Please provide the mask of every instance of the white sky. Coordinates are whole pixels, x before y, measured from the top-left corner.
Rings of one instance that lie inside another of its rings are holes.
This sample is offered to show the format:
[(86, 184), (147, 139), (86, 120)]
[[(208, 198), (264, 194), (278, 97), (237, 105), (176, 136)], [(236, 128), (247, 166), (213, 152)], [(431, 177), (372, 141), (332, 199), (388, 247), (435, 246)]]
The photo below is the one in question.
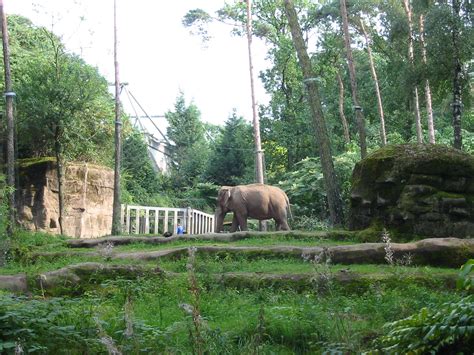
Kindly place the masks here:
[[(192, 99), (201, 112), (201, 120), (221, 125), (236, 107), (238, 114), (251, 121), (251, 98), (250, 94), (247, 43), (246, 39), (230, 36), (230, 26), (220, 24), (212, 25), (208, 31), (214, 38), (204, 47), (199, 37), (191, 35), (181, 22), (187, 10), (201, 8), (212, 14), (224, 5), (225, 0), (117, 0), (118, 11), (119, 43), (118, 56), (121, 82), (127, 82), (129, 89), (149, 115), (161, 115), (174, 108), (176, 98), (182, 89), (188, 104)], [(78, 54), (88, 63), (99, 68), (100, 73), (111, 83), (114, 79), (113, 44), (113, 0), (4, 0), (5, 12), (23, 15), (31, 20), (35, 25), (44, 26), (61, 37), (69, 50)], [(263, 43), (255, 38), (252, 46), (257, 103), (264, 103), (268, 100), (257, 74), (267, 66), (264, 59), (266, 51)], [(126, 111), (133, 115), (127, 96), (123, 93), (122, 98)]]

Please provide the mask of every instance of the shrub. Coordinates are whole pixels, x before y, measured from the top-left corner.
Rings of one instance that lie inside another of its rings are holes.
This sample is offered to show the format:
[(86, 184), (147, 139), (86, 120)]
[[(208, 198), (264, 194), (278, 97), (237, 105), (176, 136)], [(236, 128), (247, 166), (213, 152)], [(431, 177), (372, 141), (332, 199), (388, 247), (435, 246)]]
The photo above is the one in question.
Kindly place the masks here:
[[(387, 334), (378, 339), (378, 350), (372, 353), (377, 353), (381, 351), (385, 353), (399, 352), (416, 354), (420, 353), (470, 353), (474, 346), (474, 295), (469, 295), (457, 301), (449, 302), (438, 305), (434, 305), (430, 308), (424, 307), (417, 313), (407, 318), (386, 324), (384, 327), (388, 330)], [(470, 274), (474, 260), (470, 259), (461, 269), (457, 285), (459, 291), (472, 290), (473, 281)]]

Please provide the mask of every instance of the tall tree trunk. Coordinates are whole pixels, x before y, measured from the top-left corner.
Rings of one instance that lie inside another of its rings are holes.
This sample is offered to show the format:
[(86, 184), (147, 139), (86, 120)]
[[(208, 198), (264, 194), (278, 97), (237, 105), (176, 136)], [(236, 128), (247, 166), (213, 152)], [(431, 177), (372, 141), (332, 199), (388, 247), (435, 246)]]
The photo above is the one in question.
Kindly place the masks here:
[(112, 219), (112, 226), (111, 235), (118, 235), (122, 233), (121, 209), (120, 190), (121, 151), (121, 124), (122, 126), (121, 117), (120, 92), (119, 67), (117, 56), (117, 8), (116, 4), (117, 0), (114, 0), (114, 57), (115, 79), (115, 155), (114, 178), (113, 214)]
[(301, 29), (299, 25), (296, 11), (292, 0), (284, 0), (285, 10), (288, 20), (294, 44), (302, 71), (307, 92), (308, 99), (311, 111), (319, 147), (319, 151), (327, 196), (331, 221), (333, 225), (342, 225), (343, 221), (343, 211), (342, 202), (333, 163), (329, 138), (323, 113), (314, 71), (311, 65), (311, 61), (307, 52)]
[(362, 112), (362, 108), (359, 103), (356, 76), (355, 66), (352, 53), (350, 42), (350, 38), (348, 22), (348, 18), (346, 4), (346, 0), (340, 0), (340, 4), (345, 46), (350, 78), (351, 87), (352, 93), (353, 103), (355, 111), (360, 143), (361, 155), (362, 159), (366, 157), (367, 153), (366, 139), (365, 124), (365, 120), (364, 116)]
[(59, 215), (58, 219), (60, 234), (63, 235), (64, 233), (64, 213), (65, 209), (64, 198), (64, 164), (63, 159), (61, 139), (62, 133), (61, 126), (57, 125), (54, 130), (55, 148), (56, 164), (57, 164), (56, 168), (58, 184), (58, 199)]
[(343, 129), (344, 139), (344, 140), (347, 146), (350, 142), (350, 136), (348, 124), (344, 111), (344, 86), (340, 73), (339, 69), (336, 74), (339, 86), (339, 113)]
[[(425, 80), (425, 93), (427, 113), (428, 129), (429, 139), (429, 143), (435, 144), (435, 136), (434, 121), (432, 105), (431, 91), (430, 86), (429, 80), (427, 77)], [(427, 65), (427, 58), (426, 47), (424, 39), (424, 17), (422, 13), (419, 17), (420, 37), (421, 46), (422, 52), (422, 57), (423, 63), (426, 68)]]
[(252, 4), (252, 0), (247, 0), (247, 32), (248, 48), (249, 70), (250, 77), (251, 97), (252, 110), (254, 139), (256, 159), (256, 179), (258, 183), (264, 183), (263, 160), (263, 152), (261, 147), (260, 128), (259, 118), (257, 114), (257, 109), (255, 97), (254, 80), (253, 68), (252, 55), (252, 15), (251, 10)]
[(381, 142), (383, 146), (387, 144), (385, 124), (384, 113), (382, 101), (377, 74), (375, 68), (374, 62), (371, 49), (370, 38), (366, 30), (362, 18), (360, 21), (361, 28), (363, 32), (367, 45), (367, 49), (372, 77), (374, 81), (375, 89), (377, 100), (377, 105), (379, 114), (380, 122), (380, 134)]
[(453, 96), (453, 101), (452, 105), (453, 109), (453, 122), (454, 140), (453, 144), (454, 148), (462, 149), (461, 113), (462, 103), (462, 99), (461, 95), (462, 91), (461, 86), (461, 82), (462, 66), (460, 58), (459, 41), (459, 30), (458, 25), (460, 8), (460, 4), (459, 0), (452, 0), (453, 22), (452, 36), (453, 46)]
[(8, 196), (8, 216), (7, 233), (11, 238), (15, 225), (15, 194), (14, 190), (15, 186), (15, 166), (14, 149), (15, 145), (14, 140), (14, 126), (13, 103), (15, 95), (12, 88), (10, 60), (9, 40), (7, 24), (7, 20), (4, 11), (3, 0), (0, 0), (0, 16), (2, 32), (3, 55), (4, 61), (5, 91), (6, 108), (7, 128), (7, 184), (10, 189)]
[[(264, 183), (263, 154), (261, 146), (260, 127), (255, 97), (253, 65), (252, 56), (252, 14), (251, 10), (252, 6), (252, 0), (247, 0), (247, 23), (246, 23), (248, 47), (249, 71), (250, 77), (251, 99), (253, 123), (253, 127), (255, 150), (255, 159), (256, 179), (257, 183)], [(266, 223), (259, 221), (259, 228), (262, 232), (266, 230)]]
[[(407, 16), (409, 28), (409, 40), (408, 55), (412, 68), (414, 67), (414, 56), (413, 35), (413, 31), (412, 12), (409, 0), (403, 0), (404, 6), (405, 11)], [(423, 143), (423, 134), (422, 130), (420, 109), (419, 104), (419, 99), (418, 88), (415, 84), (414, 91), (414, 95), (415, 117), (415, 121), (417, 137), (417, 143)]]

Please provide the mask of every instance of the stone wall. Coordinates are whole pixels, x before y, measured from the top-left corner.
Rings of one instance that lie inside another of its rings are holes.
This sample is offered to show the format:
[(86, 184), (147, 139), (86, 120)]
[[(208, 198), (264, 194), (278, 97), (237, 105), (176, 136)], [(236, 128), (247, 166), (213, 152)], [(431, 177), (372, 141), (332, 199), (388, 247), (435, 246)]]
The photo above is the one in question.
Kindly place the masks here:
[(403, 232), (422, 236), (467, 238), (474, 237), (474, 156), (445, 146), (407, 144), (405, 145), (387, 146), (373, 153), (357, 164), (353, 173), (349, 225), (350, 229), (363, 229), (375, 224), (381, 225)]
[[(102, 236), (110, 234), (112, 222), (113, 188), (113, 181), (114, 173), (112, 169), (85, 163), (69, 163), (65, 171), (65, 214), (63, 226), (65, 235), (81, 238), (89, 238)], [(56, 172), (56, 163), (52, 160), (37, 162), (26, 162), (20, 163), (19, 175), (20, 187), (17, 205), (19, 223), (28, 230), (42, 231), (54, 234), (59, 234), (58, 182)]]

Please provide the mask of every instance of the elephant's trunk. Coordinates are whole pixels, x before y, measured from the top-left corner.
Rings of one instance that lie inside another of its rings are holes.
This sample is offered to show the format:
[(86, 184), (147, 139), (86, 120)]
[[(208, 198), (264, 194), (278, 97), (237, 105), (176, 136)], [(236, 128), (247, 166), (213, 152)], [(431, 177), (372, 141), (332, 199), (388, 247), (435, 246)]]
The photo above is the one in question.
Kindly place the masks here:
[(219, 208), (218, 208), (215, 213), (215, 232), (218, 233), (222, 231), (223, 230), (223, 226), (224, 218), (226, 214)]

